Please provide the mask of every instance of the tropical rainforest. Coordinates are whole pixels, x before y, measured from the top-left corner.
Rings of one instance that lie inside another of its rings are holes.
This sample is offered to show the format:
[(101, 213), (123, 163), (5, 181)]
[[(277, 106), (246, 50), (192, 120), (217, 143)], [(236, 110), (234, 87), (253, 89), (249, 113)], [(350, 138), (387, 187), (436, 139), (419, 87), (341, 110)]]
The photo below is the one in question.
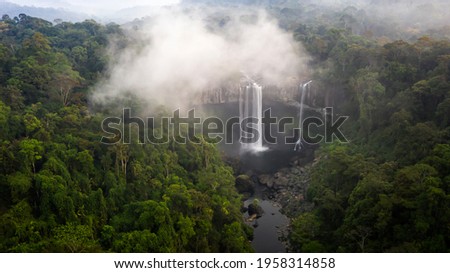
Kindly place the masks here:
[[(242, 199), (235, 186), (236, 172), (215, 145), (203, 139), (200, 144), (171, 142), (159, 145), (124, 144), (106, 145), (100, 143), (102, 132), (100, 124), (109, 111), (92, 107), (89, 101), (89, 91), (102, 77), (112, 56), (108, 55), (108, 44), (112, 38), (124, 46), (129, 42), (120, 26), (114, 23), (103, 24), (90, 20), (75, 23), (65, 22), (50, 22), (23, 14), (2, 16), (0, 25), (0, 252), (251, 252), (252, 228), (243, 221), (241, 209)], [(288, 238), (290, 251), (299, 252), (449, 252), (450, 245), (450, 31), (448, 27), (411, 34), (402, 28), (394, 29), (379, 22), (363, 31), (357, 28), (359, 21), (369, 22), (370, 16), (354, 8), (348, 8), (300, 21), (303, 13), (291, 8), (272, 8), (268, 12), (280, 20), (280, 26), (289, 31), (311, 56), (312, 76), (323, 92), (331, 92), (335, 110), (350, 117), (344, 128), (349, 143), (322, 144), (315, 152), (315, 162), (311, 168), (311, 179), (304, 202), (313, 204), (312, 209), (293, 216)], [(137, 100), (128, 103), (139, 104)]]

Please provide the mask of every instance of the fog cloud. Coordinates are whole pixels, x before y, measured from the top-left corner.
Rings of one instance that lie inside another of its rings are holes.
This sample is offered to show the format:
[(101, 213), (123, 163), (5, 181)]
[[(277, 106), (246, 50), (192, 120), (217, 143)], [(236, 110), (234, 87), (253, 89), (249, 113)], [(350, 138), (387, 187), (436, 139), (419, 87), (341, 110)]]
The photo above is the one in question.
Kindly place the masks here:
[(107, 78), (94, 89), (93, 100), (102, 101), (118, 97), (131, 93), (143, 98), (166, 104), (186, 103), (193, 94), (229, 81), (239, 80), (242, 72), (266, 84), (278, 85), (290, 77), (298, 76), (306, 67), (307, 58), (299, 43), (294, 41), (292, 35), (280, 29), (276, 21), (263, 12), (254, 12), (250, 14), (235, 12), (220, 16), (219, 24), (213, 24), (210, 16), (196, 12), (168, 11), (146, 21), (138, 30), (134, 30), (133, 36), (137, 38), (137, 44), (119, 52), (112, 50), (112, 60)]

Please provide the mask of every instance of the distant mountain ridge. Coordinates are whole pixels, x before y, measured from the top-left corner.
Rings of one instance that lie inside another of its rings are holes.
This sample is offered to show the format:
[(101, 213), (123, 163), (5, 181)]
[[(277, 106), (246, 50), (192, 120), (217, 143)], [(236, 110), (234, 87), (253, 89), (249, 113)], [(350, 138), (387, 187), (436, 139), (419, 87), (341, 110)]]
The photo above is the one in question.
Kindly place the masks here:
[(82, 13), (78, 13), (66, 10), (59, 8), (49, 8), (30, 6), (23, 6), (5, 1), (0, 1), (0, 16), (7, 14), (12, 18), (22, 13), (35, 17), (41, 18), (46, 20), (52, 22), (56, 19), (63, 19), (61, 20), (66, 21), (77, 22), (87, 20), (94, 17), (87, 14)]

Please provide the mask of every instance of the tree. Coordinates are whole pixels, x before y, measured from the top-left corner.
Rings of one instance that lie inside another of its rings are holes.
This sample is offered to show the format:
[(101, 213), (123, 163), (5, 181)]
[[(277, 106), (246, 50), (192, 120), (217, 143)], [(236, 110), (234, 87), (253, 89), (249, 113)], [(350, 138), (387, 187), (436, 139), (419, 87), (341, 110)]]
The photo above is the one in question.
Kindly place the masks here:
[(4, 88), (0, 88), (0, 95), (3, 100), (11, 109), (15, 110), (19, 110), (23, 109), (24, 105), (24, 98), (22, 94), (22, 92), (17, 86), (13, 85), (8, 85)]
[(97, 240), (94, 239), (93, 231), (89, 226), (83, 225), (79, 225), (72, 223), (70, 223), (59, 227), (55, 229), (54, 240), (58, 251), (65, 252), (79, 253), (86, 252), (95, 252), (99, 250), (99, 246)]
[(115, 144), (117, 145), (114, 145), (114, 150), (116, 154), (116, 170), (119, 174), (119, 168), (123, 174), (125, 178), (127, 176), (127, 172), (128, 164), (130, 158), (128, 145), (119, 144)]
[[(392, 219), (392, 204), (389, 197), (393, 189), (391, 184), (385, 181), (386, 177), (380, 172), (372, 172), (363, 178), (354, 189), (348, 201), (349, 204), (341, 231), (346, 239), (350, 241), (349, 245), (356, 243), (360, 252), (366, 252), (366, 247), (368, 244), (369, 238), (373, 238), (378, 242), (382, 241), (382, 238), (388, 236), (388, 229)], [(372, 243), (369, 250), (370, 252), (383, 250), (382, 244)]]
[(26, 164), (26, 166), (30, 166), (31, 165), (32, 172), (36, 174), (36, 167), (35, 165), (36, 161), (40, 160), (42, 157), (44, 150), (43, 144), (42, 142), (35, 139), (24, 139), (19, 143), (19, 147), (20, 149), (19, 154), (21, 154)]
[(0, 128), (2, 128), (2, 130), (0, 132), (0, 139), (4, 139), (7, 138), (8, 134), (8, 129), (9, 125), (8, 122), (10, 111), (10, 107), (6, 106), (0, 99)]
[(429, 80), (422, 80), (414, 84), (411, 89), (411, 94), (413, 99), (413, 103), (412, 108), (416, 117), (416, 119), (420, 121), (433, 120), (438, 106), (444, 99), (448, 89), (450, 87), (447, 83), (443, 82), (441, 77), (436, 77)]
[(307, 213), (303, 213), (298, 217), (293, 220), (292, 225), (292, 230), (290, 234), (290, 239), (291, 245), (294, 251), (309, 252), (321, 252), (325, 250), (325, 249), (318, 240), (321, 232), (320, 221), (318, 217), (314, 213), (308, 212)]
[(358, 100), (359, 106), (359, 121), (361, 126), (361, 130), (365, 138), (368, 139), (370, 134), (373, 130), (374, 116), (374, 111), (376, 110), (381, 97), (384, 94), (385, 90), (384, 86), (378, 81), (378, 73), (370, 71), (369, 69), (362, 69), (357, 72), (356, 76), (351, 79), (350, 84), (355, 93)]
[(236, 222), (233, 222), (233, 223), (225, 225), (223, 230), (222, 241), (221, 243), (223, 252), (233, 252), (231, 253), (239, 252), (248, 251), (247, 239), (245, 234), (242, 230), (240, 226), (240, 223)]
[(23, 122), (24, 122), (27, 135), (28, 136), (29, 136), (38, 129), (42, 128), (41, 127), (41, 123), (39, 119), (37, 117), (30, 113), (26, 113), (23, 118)]
[(181, 252), (185, 251), (190, 248), (189, 247), (190, 240), (195, 234), (194, 223), (188, 216), (184, 217), (185, 216), (181, 215), (176, 225), (176, 231), (178, 235), (177, 242), (177, 252)]
[(71, 53), (70, 56), (73, 61), (78, 69), (76, 70), (82, 69), (86, 69), (86, 67), (85, 66), (88, 59), (87, 49), (85, 47), (81, 46), (76, 46), (71, 49)]
[(38, 55), (39, 57), (43, 57), (43, 56), (51, 51), (51, 47), (48, 38), (43, 35), (43, 34), (39, 32), (35, 32), (30, 39), (25, 39), (23, 43), (23, 46), (27, 53), (31, 55)]
[(11, 194), (13, 202), (16, 203), (20, 201), (28, 196), (28, 193), (32, 186), (32, 182), (30, 177), (22, 173), (18, 172), (7, 177), (8, 183), (11, 190)]
[[(118, 25), (104, 26), (93, 21), (78, 23), (59, 22), (54, 26), (49, 22), (23, 14), (13, 19), (6, 17), (0, 24), (0, 167), (0, 252), (81, 252), (114, 251), (165, 252), (186, 251), (207, 252), (223, 250), (224, 241), (229, 241), (227, 248), (237, 251), (252, 251), (248, 241), (249, 227), (242, 225), (239, 196), (234, 188), (234, 177), (231, 169), (225, 166), (215, 146), (205, 142), (200, 145), (180, 145), (173, 142), (167, 145), (119, 145), (111, 146), (97, 145), (101, 134), (98, 125), (106, 116), (108, 111), (89, 107), (83, 99), (84, 94), (83, 85), (93, 85), (104, 70), (107, 60), (105, 53), (109, 35), (114, 35), (122, 48), (129, 42)], [(147, 110), (148, 105), (133, 97), (132, 104)], [(231, 245), (235, 233), (241, 234), (236, 246)], [(157, 111), (159, 116), (168, 111), (161, 106)], [(223, 230), (233, 224), (228, 233)]]
[(148, 230), (144, 230), (140, 231), (136, 230), (136, 231), (129, 232), (120, 234), (117, 239), (113, 242), (113, 250), (117, 252), (145, 253), (162, 252), (162, 249), (157, 234), (153, 233)]
[(67, 106), (70, 102), (73, 88), (80, 86), (83, 79), (82, 78), (77, 71), (73, 70), (71, 66), (69, 61), (65, 55), (61, 53), (57, 53), (55, 56), (55, 59), (52, 65), (53, 66), (53, 70), (51, 86), (54, 91), (58, 96), (63, 106)]

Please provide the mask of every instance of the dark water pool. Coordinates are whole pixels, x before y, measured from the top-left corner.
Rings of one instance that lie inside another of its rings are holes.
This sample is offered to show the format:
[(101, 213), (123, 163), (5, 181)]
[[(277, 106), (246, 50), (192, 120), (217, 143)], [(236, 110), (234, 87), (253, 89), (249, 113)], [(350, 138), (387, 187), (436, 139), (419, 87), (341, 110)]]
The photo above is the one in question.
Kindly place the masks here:
[[(282, 214), (281, 214), (279, 210), (280, 208), (270, 201), (266, 200), (262, 200), (258, 198), (259, 202), (259, 206), (263, 207), (264, 213), (260, 218), (252, 222), (246, 222), (250, 225), (253, 225), (257, 221), (258, 226), (254, 228), (254, 238), (252, 242), (253, 247), (257, 253), (281, 253), (286, 252), (286, 248), (279, 238), (281, 235), (281, 231), (285, 229), (289, 222), (288, 218)], [(247, 206), (252, 203), (255, 198), (256, 197), (252, 197), (244, 202), (245, 206)], [(245, 213), (246, 218), (249, 216)]]

